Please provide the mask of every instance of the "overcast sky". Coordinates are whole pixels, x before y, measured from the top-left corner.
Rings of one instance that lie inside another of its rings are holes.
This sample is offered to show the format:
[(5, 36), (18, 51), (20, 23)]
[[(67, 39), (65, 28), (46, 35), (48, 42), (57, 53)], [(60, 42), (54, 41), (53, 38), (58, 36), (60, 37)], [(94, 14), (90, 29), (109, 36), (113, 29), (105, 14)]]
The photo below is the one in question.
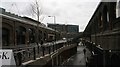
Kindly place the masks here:
[[(39, 0), (40, 6), (42, 8), (42, 12), (41, 19), (42, 23), (53, 23), (54, 21), (52, 17), (51, 18), (47, 16), (55, 16), (56, 18), (56, 23), (64, 24), (68, 24), (79, 25), (79, 31), (84, 31), (85, 28), (94, 12), (98, 5), (100, 0)], [(2, 0), (0, 7), (2, 7), (6, 9), (8, 11), (12, 13), (13, 13), (23, 16), (28, 16), (32, 18), (36, 18), (34, 16), (33, 17), (30, 11), (30, 2), (31, 4), (32, 0), (18, 0), (20, 1), (16, 0)]]

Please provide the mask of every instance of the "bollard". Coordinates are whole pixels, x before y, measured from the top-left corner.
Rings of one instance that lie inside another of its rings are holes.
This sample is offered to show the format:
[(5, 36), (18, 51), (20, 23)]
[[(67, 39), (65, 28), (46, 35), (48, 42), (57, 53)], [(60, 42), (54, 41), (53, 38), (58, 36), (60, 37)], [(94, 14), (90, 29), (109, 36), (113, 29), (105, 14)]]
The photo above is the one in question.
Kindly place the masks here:
[(33, 56), (34, 55), (33, 59), (36, 60), (36, 55), (35, 46), (33, 49), (33, 54), (34, 52)]

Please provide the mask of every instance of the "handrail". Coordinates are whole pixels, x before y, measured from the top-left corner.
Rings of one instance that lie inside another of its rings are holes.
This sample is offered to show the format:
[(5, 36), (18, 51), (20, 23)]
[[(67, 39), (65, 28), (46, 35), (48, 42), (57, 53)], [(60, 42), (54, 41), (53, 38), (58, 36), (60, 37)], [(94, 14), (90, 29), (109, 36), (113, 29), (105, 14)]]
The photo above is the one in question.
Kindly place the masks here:
[(17, 65), (21, 65), (23, 63), (21, 62), (25, 62), (28, 61), (32, 59), (33, 60), (37, 60), (35, 59), (42, 56), (46, 56), (44, 55), (54, 53), (55, 50), (59, 50), (60, 48), (65, 47), (68, 41), (66, 40), (61, 40), (57, 41), (45, 43), (42, 45), (32, 45), (31, 47), (31, 45), (21, 48), (15, 50), (15, 48), (13, 52), (14, 54), (15, 60)]

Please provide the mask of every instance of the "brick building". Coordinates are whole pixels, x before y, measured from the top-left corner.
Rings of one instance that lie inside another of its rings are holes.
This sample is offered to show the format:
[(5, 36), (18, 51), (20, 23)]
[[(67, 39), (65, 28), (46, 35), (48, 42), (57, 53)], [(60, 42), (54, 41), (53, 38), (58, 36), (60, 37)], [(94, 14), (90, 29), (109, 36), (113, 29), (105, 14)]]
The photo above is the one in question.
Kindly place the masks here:
[(48, 27), (52, 28), (60, 32), (61, 32), (62, 37), (65, 38), (72, 38), (76, 36), (77, 34), (78, 36), (79, 30), (79, 25), (72, 25), (58, 24), (52, 24), (48, 23)]

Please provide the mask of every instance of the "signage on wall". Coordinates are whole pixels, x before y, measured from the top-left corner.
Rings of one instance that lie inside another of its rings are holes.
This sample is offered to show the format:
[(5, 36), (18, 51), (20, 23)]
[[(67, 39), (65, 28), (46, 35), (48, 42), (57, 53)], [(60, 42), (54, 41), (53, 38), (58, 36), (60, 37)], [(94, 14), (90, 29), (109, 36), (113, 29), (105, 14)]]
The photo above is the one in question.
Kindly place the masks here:
[(0, 67), (7, 67), (5, 66), (10, 67), (16, 67), (16, 64), (14, 58), (13, 51), (11, 50), (7, 50), (9, 49), (5, 50), (7, 49), (1, 49), (0, 52)]

